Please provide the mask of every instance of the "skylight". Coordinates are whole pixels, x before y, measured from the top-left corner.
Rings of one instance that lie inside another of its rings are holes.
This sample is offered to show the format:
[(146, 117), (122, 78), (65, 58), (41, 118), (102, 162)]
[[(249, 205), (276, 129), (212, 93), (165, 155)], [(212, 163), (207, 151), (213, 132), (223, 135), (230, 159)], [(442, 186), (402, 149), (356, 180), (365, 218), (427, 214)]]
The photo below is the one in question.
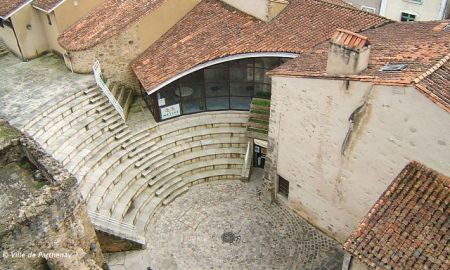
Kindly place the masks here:
[(386, 64), (386, 65), (382, 67), (379, 71), (400, 71), (404, 69), (407, 65), (405, 64)]

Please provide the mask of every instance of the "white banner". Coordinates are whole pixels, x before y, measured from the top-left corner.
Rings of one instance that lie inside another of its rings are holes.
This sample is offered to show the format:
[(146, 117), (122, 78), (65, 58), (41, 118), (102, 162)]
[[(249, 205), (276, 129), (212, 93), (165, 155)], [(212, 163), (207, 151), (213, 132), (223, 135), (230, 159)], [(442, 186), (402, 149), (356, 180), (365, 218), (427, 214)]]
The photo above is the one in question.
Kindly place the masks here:
[(117, 100), (112, 94), (103, 80), (102, 77), (101, 69), (99, 61), (98, 60), (94, 63), (93, 68), (94, 75), (97, 85), (99, 86), (103, 93), (107, 98), (123, 119), (125, 122), (125, 116), (123, 110), (123, 109), (120, 104)]
[(176, 104), (174, 105), (169, 106), (162, 108), (161, 109), (161, 119), (163, 120), (168, 119), (177, 116), (181, 115), (180, 104)]

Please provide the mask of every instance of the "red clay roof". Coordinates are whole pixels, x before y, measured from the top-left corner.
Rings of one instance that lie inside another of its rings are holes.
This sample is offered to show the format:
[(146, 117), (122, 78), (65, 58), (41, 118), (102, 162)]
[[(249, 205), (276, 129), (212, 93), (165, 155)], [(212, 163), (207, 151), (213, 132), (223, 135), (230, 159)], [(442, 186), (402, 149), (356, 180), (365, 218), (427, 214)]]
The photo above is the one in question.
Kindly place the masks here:
[(450, 211), (449, 207), (450, 201), (450, 178), (424, 166), (417, 162), (411, 162), (396, 178), (376, 203), (344, 245), (344, 249), (375, 269), (450, 269), (449, 251), (450, 231)]
[[(450, 21), (442, 22), (436, 22), (391, 23), (378, 28), (365, 31), (359, 34), (367, 37), (371, 45), (371, 54), (368, 68), (360, 74), (354, 75), (332, 76), (326, 74), (326, 68), (328, 53), (329, 43), (325, 42), (308, 53), (303, 54), (272, 71), (268, 74), (274, 75), (300, 77), (336, 78), (374, 82), (378, 84), (407, 85), (413, 85), (416, 78), (438, 63), (450, 53), (450, 31), (443, 31), (443, 26), (448, 24)], [(438, 101), (446, 107), (450, 107), (448, 98), (450, 90), (448, 82), (435, 90), (442, 97)], [(392, 64), (407, 64), (406, 68), (401, 71), (393, 72), (380, 71), (380, 68), (389, 63)], [(436, 87), (439, 80), (449, 80), (450, 75), (443, 70), (441, 76), (437, 75), (429, 79), (437, 82), (433, 84), (427, 81), (428, 88), (432, 86)]]
[(197, 65), (222, 57), (244, 53), (259, 52), (282, 52), (301, 53), (330, 38), (333, 32), (338, 28), (344, 28), (356, 32), (387, 23), (389, 20), (366, 12), (318, 0), (294, 0), (275, 18), (270, 22), (264, 22), (237, 10), (217, 0), (204, 0), (198, 5), (141, 56), (133, 62), (132, 68), (145, 89), (149, 91), (173, 77)]
[(4, 19), (8, 19), (11, 14), (12, 13), (26, 4), (32, 1), (30, 0), (0, 0), (0, 17)]
[(450, 53), (445, 57), (443, 59), (444, 64), (438, 66), (436, 70), (431, 70), (427, 73), (431, 74), (425, 74), (426, 78), (418, 78), (415, 87), (427, 96), (427, 97), (447, 111), (450, 112)]
[(48, 12), (52, 11), (53, 9), (61, 3), (65, 1), (66, 0), (34, 0), (32, 4), (33, 6), (45, 11)]
[(92, 11), (85, 17), (64, 31), (60, 36), (58, 40), (62, 47), (69, 51), (78, 51), (90, 48), (108, 39), (113, 36), (118, 34), (125, 29), (139, 20), (153, 10), (157, 8), (167, 0), (135, 0), (131, 1), (117, 0), (107, 0)]

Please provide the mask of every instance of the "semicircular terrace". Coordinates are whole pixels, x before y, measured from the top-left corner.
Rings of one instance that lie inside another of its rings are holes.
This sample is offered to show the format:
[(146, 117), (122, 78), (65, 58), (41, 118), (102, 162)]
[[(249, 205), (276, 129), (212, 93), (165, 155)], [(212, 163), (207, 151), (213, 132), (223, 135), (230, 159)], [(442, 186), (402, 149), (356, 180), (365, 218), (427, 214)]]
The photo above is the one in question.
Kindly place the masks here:
[(162, 123), (146, 125), (131, 128), (122, 119), (98, 88), (93, 86), (71, 95), (46, 109), (25, 125), (24, 130), (33, 137), (56, 159), (78, 178), (82, 194), (90, 211), (94, 212), (105, 220), (112, 220), (135, 226), (138, 234), (143, 235), (153, 214), (159, 207), (167, 205), (194, 185), (205, 182), (221, 180), (241, 180), (248, 143), (246, 132), (248, 112), (212, 112), (173, 119)]

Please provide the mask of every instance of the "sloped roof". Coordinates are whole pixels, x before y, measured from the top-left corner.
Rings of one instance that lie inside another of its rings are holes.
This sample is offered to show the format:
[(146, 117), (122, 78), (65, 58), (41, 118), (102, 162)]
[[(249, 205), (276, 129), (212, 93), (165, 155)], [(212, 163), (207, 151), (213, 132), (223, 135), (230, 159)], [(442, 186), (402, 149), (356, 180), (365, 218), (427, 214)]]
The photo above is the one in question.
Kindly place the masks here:
[(368, 265), (378, 269), (450, 269), (449, 253), (448, 246), (450, 239), (450, 194), (449, 190), (450, 184), (450, 178), (424, 166), (417, 162), (412, 162), (405, 167), (375, 204), (344, 245), (344, 249)]
[(32, 6), (33, 6), (46, 12), (50, 12), (54, 10), (57, 6), (64, 2), (66, 0), (34, 0), (32, 4)]
[(301, 53), (330, 38), (332, 33), (338, 28), (344, 28), (356, 32), (387, 23), (390, 20), (352, 8), (318, 0), (294, 0), (275, 18), (269, 22), (264, 22), (237, 10), (217, 0), (204, 0), (199, 4), (178, 23), (154, 44), (142, 55), (133, 62), (132, 68), (145, 89), (149, 91), (178, 74), (198, 65), (215, 59), (237, 54), (257, 52), (280, 52)]
[[(303, 54), (272, 71), (268, 74), (274, 75), (300, 77), (337, 78), (373, 82), (379, 84), (404, 85), (413, 85), (416, 78), (438, 63), (450, 53), (450, 31), (442, 30), (450, 21), (433, 21), (435, 22), (391, 23), (378, 28), (365, 31), (359, 34), (367, 37), (371, 47), (371, 53), (368, 68), (358, 75), (328, 75), (326, 71), (329, 43), (325, 42), (308, 52)], [(426, 88), (435, 87), (439, 84), (439, 80), (443, 79), (448, 81), (450, 76), (443, 67), (442, 71), (422, 84), (427, 84)], [(435, 89), (439, 94), (441, 103), (446, 106), (450, 106), (448, 98), (450, 87), (448, 83)], [(408, 64), (402, 71), (380, 71), (380, 68), (387, 64)]]
[(0, 18), (7, 20), (13, 13), (33, 1), (34, 0), (0, 0)]
[(131, 25), (137, 22), (148, 13), (162, 5), (167, 0), (135, 0), (131, 1), (115, 0), (106, 0), (92, 11), (85, 17), (67, 29), (59, 36), (58, 41), (62, 47), (69, 51), (78, 51), (90, 48), (118, 34)]
[(443, 63), (438, 66), (436, 70), (430, 70), (428, 74), (424, 74), (427, 76), (424, 78), (420, 78), (416, 79), (415, 87), (423, 93), (430, 99), (434, 102), (439, 105), (444, 109), (450, 112), (450, 52), (447, 56), (442, 59)]

